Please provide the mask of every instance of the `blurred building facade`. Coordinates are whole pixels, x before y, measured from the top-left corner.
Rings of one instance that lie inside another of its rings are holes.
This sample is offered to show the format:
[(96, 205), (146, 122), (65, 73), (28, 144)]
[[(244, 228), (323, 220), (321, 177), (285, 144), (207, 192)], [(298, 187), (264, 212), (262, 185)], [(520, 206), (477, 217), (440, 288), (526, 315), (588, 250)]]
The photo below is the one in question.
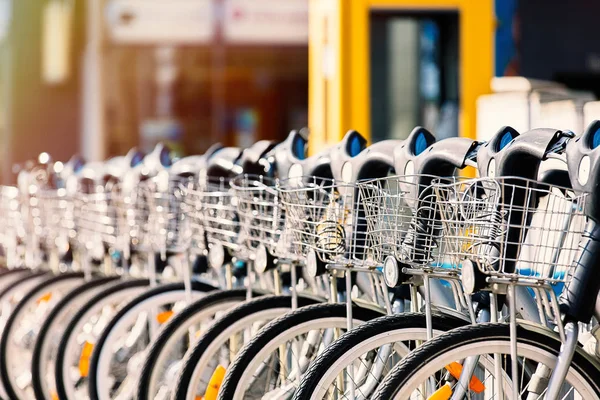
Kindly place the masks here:
[[(11, 180), (11, 167), (47, 150), (54, 158), (63, 160), (77, 152), (92, 160), (124, 153), (134, 145), (148, 151), (157, 140), (167, 141), (184, 154), (200, 153), (214, 142), (243, 146), (262, 138), (283, 138), (290, 129), (303, 127), (308, 124), (309, 71), (327, 76), (340, 60), (328, 53), (321, 54), (323, 63), (311, 70), (309, 56), (309, 3), (340, 8), (345, 0), (0, 0), (0, 174), (4, 182)], [(368, 42), (368, 96), (335, 99), (342, 108), (346, 103), (369, 110), (371, 115), (367, 127), (373, 140), (403, 136), (414, 124), (424, 124), (444, 136), (456, 136), (463, 97), (460, 84), (469, 79), (458, 66), (465, 47), (458, 35), (463, 20), (461, 14), (419, 9), (420, 0), (414, 0), (410, 10), (374, 7), (368, 17), (364, 37), (352, 36), (359, 41)], [(494, 68), (496, 76), (517, 75), (560, 82), (575, 88), (600, 92), (600, 51), (594, 37), (587, 32), (600, 3), (587, 0), (496, 0), (494, 5), (496, 22), (489, 40), (494, 42)], [(365, 4), (376, 4), (377, 0), (359, 0)], [(333, 111), (327, 107), (322, 107), (323, 116)], [(354, 41), (344, 50), (352, 54)]]
[(13, 165), (32, 158), (44, 150), (57, 159), (65, 159), (78, 152), (88, 159), (99, 159), (125, 153), (134, 145), (148, 151), (157, 141), (166, 141), (182, 154), (200, 154), (213, 143), (243, 146), (264, 138), (283, 138), (290, 129), (307, 126), (308, 86), (308, 4), (305, 0), (263, 0), (256, 2), (241, 0), (159, 0), (151, 2), (134, 0), (0, 0), (0, 7), (8, 5), (7, 35), (1, 40), (0, 108), (3, 160), (1, 164), (3, 180), (9, 179)]

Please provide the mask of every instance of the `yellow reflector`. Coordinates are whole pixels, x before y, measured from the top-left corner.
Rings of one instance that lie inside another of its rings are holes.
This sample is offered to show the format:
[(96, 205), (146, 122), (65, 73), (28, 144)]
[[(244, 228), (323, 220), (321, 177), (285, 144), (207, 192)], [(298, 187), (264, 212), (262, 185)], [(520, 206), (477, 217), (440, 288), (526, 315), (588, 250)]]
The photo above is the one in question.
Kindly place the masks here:
[(453, 392), (451, 386), (447, 383), (430, 396), (429, 396), (427, 400), (449, 400), (451, 397)]
[[(453, 362), (445, 367), (452, 376), (458, 381), (462, 372), (462, 365), (456, 362)], [(469, 385), (469, 390), (470, 390), (476, 393), (480, 393), (485, 390), (485, 386), (476, 376), (472, 376)]]
[(158, 314), (156, 318), (159, 324), (162, 324), (166, 322), (171, 318), (174, 313), (174, 311), (170, 310), (166, 311), (165, 311)]
[(37, 300), (37, 304), (41, 304), (42, 303), (47, 302), (51, 299), (52, 295), (52, 292), (48, 292), (38, 298)]
[(218, 393), (226, 372), (226, 368), (221, 365), (218, 365), (211, 377), (204, 396), (204, 400), (216, 400), (218, 396)]
[(81, 377), (87, 377), (89, 373), (89, 369), (90, 359), (93, 351), (94, 345), (86, 341), (83, 346), (79, 362), (79, 371)]

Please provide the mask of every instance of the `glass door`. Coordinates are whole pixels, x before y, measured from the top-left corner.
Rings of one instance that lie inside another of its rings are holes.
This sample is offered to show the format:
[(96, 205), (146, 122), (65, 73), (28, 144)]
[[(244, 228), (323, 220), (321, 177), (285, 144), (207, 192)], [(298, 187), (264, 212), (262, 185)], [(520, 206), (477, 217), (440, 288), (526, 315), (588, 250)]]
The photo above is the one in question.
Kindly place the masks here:
[(438, 138), (459, 136), (459, 13), (448, 11), (402, 13), (376, 10), (370, 12), (370, 92), (371, 134), (372, 142), (390, 138), (401, 139), (405, 138), (415, 126), (420, 125), (435, 133)]

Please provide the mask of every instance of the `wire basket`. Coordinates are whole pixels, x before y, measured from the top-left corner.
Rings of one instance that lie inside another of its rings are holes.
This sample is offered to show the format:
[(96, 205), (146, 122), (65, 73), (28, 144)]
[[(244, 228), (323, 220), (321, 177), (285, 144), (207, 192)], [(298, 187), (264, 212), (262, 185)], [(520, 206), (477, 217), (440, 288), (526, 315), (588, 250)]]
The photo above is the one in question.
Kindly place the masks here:
[(70, 241), (75, 238), (76, 234), (75, 229), (75, 203), (73, 198), (67, 194), (66, 188), (59, 188), (57, 189), (48, 189), (40, 190), (36, 193), (37, 205), (35, 209), (39, 217), (42, 236), (45, 239), (47, 248), (56, 248), (62, 254), (69, 250)]
[(148, 180), (140, 181), (137, 185), (126, 185), (119, 183), (112, 188), (112, 199), (111, 203), (115, 210), (117, 229), (117, 234), (116, 249), (124, 252), (126, 258), (131, 251), (145, 252), (149, 252), (153, 249), (148, 235), (149, 229)]
[(392, 256), (402, 263), (417, 268), (446, 268), (448, 264), (443, 261), (443, 252), (440, 248), (441, 242), (440, 237), (442, 229), (434, 194), (429, 184), (435, 177), (427, 176), (392, 176), (377, 179), (359, 182), (360, 199), (367, 223), (367, 238), (373, 252), (373, 258), (379, 265), (383, 264), (386, 257)]
[(241, 226), (240, 240), (249, 250), (255, 250), (262, 244), (273, 255), (286, 258), (287, 254), (283, 233), (285, 216), (277, 188), (277, 179), (263, 176), (243, 174), (233, 179), (231, 185), (238, 207), (238, 214)]
[(24, 198), (17, 187), (11, 186), (0, 186), (0, 226), (3, 226), (0, 230), (0, 245), (4, 248), (4, 253), (7, 259), (7, 264), (13, 266), (17, 264), (18, 252), (18, 246), (24, 242), (26, 238), (26, 227), (24, 221), (24, 217), (22, 214), (22, 205)]
[(80, 192), (76, 195), (76, 208), (74, 214), (75, 225), (77, 232), (77, 237), (79, 242), (82, 247), (90, 250), (94, 248), (97, 258), (105, 245), (109, 247), (117, 245), (118, 235), (118, 210), (116, 204), (118, 200), (118, 193), (107, 188), (101, 185), (98, 185), (95, 192), (88, 193)]
[(482, 273), (491, 276), (513, 280), (525, 280), (551, 284), (566, 283), (572, 276), (572, 262), (578, 249), (578, 244), (585, 227), (584, 195), (578, 195), (570, 189), (515, 177), (501, 178), (455, 179), (450, 182), (434, 182), (434, 190), (443, 223), (443, 234), (449, 255), (458, 268), (465, 259), (474, 262)]
[(285, 230), (289, 236), (290, 250), (297, 260), (301, 261), (306, 258), (310, 250), (314, 250), (322, 262), (337, 265), (366, 265), (369, 245), (366, 240), (366, 231), (367, 225), (364, 213), (360, 209), (358, 199), (358, 190), (356, 184), (315, 177), (291, 178), (281, 183), (280, 191), (282, 203), (286, 211)]
[(216, 244), (235, 252), (241, 251), (238, 240), (239, 239), (240, 225), (237, 206), (230, 184), (230, 178), (218, 177), (204, 177), (194, 184), (188, 184), (184, 199), (185, 209), (188, 215), (193, 242), (197, 245), (207, 247), (211, 244)]
[(160, 253), (179, 253), (187, 251), (190, 246), (191, 234), (187, 222), (185, 209), (182, 205), (186, 186), (194, 179), (190, 176), (169, 176), (167, 172), (166, 175), (161, 174), (146, 181), (142, 188), (143, 196), (146, 201), (141, 204), (147, 208), (148, 219), (145, 228), (145, 236), (153, 251)]

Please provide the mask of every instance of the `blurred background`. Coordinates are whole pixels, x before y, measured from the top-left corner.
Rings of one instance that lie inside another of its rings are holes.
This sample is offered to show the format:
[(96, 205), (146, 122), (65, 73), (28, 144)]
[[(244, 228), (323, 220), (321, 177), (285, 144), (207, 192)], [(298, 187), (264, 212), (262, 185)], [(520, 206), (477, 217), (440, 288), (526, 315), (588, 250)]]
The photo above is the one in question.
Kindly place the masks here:
[(346, 129), (356, 129), (374, 140), (405, 137), (417, 123), (425, 126), (441, 137), (461, 135), (483, 139), (505, 124), (523, 130), (542, 125), (579, 131), (600, 109), (595, 100), (600, 93), (600, 42), (590, 33), (600, 9), (600, 2), (589, 0), (339, 0), (0, 0), (0, 175), (4, 183), (12, 180), (14, 166), (44, 151), (61, 161), (78, 152), (91, 161), (125, 153), (135, 145), (148, 152), (158, 141), (166, 141), (182, 154), (201, 153), (215, 142), (245, 147), (257, 140), (284, 138), (290, 130), (310, 126), (312, 150), (326, 142), (335, 142)]

